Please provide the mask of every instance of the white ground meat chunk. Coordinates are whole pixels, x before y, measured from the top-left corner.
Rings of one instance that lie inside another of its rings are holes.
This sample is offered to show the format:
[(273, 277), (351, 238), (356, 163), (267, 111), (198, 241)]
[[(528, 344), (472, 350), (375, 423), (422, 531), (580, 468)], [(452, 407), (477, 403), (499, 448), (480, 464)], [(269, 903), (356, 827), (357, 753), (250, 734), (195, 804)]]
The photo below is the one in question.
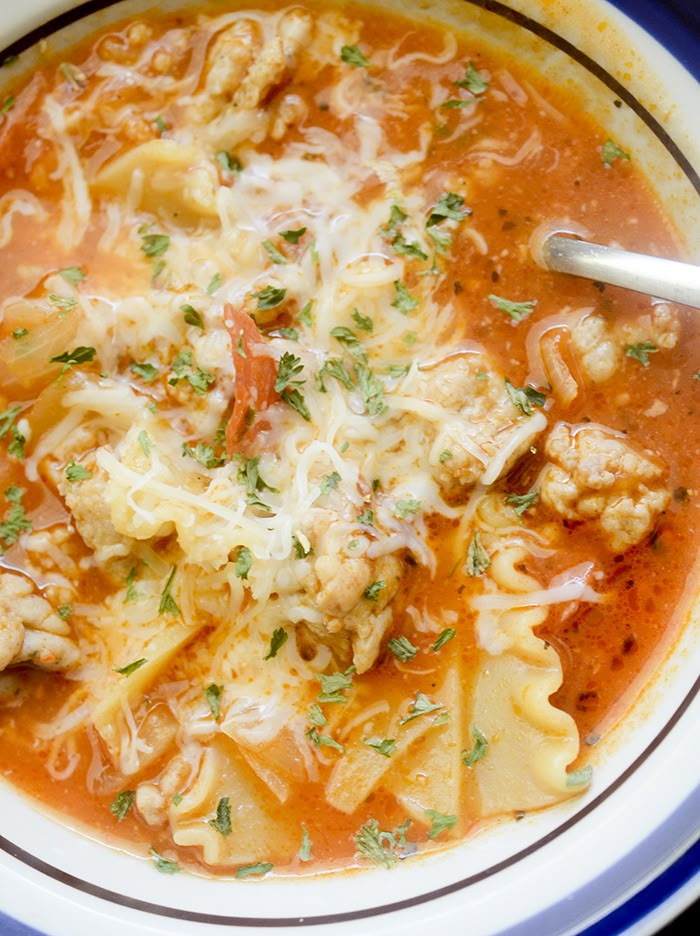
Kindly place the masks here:
[(594, 520), (598, 522), (613, 550), (621, 552), (638, 543), (651, 531), (658, 515), (668, 503), (670, 494), (663, 484), (665, 469), (652, 453), (637, 450), (625, 440), (599, 428), (559, 423), (551, 432), (545, 444), (545, 452), (550, 461), (539, 479), (539, 491), (543, 502), (563, 517), (574, 520)]
[[(358, 673), (367, 672), (377, 660), (383, 639), (393, 624), (391, 603), (398, 590), (403, 564), (394, 555), (370, 559), (364, 555), (353, 556), (348, 544), (368, 545), (352, 524), (338, 518), (330, 511), (324, 512), (313, 520), (309, 538), (314, 547), (313, 575), (308, 589), (316, 607), (323, 613), (323, 624), (309, 623), (307, 628), (317, 640), (330, 646), (341, 663), (353, 663)], [(371, 588), (376, 583), (381, 583), (379, 587)]]
[(13, 664), (30, 663), (42, 669), (53, 671), (69, 669), (79, 661), (79, 651), (72, 639), (70, 626), (56, 614), (48, 601), (35, 593), (32, 583), (23, 576), (10, 572), (0, 573), (0, 671)]
[(507, 472), (530, 447), (547, 424), (541, 412), (526, 415), (512, 401), (506, 389), (505, 379), (486, 355), (471, 353), (451, 356), (421, 374), (417, 393), (447, 411), (437, 431), (432, 425), (427, 426), (431, 441), (430, 461), (433, 474), (447, 500), (460, 500), (478, 482), (492, 483)]

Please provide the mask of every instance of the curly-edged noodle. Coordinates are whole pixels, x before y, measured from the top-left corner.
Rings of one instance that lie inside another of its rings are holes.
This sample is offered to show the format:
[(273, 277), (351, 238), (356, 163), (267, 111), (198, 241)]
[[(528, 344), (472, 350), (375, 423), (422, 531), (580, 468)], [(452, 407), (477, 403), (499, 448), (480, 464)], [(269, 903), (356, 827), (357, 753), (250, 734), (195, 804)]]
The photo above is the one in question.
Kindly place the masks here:
[(176, 621), (165, 626), (163, 630), (144, 646), (142, 650), (133, 660), (146, 659), (145, 663), (128, 675), (115, 674), (114, 682), (107, 689), (93, 711), (92, 720), (95, 728), (102, 738), (113, 757), (118, 757), (120, 740), (119, 717), (124, 707), (131, 709), (140, 701), (153, 683), (170, 663), (181, 648), (196, 635), (201, 626), (193, 627), (181, 621)]

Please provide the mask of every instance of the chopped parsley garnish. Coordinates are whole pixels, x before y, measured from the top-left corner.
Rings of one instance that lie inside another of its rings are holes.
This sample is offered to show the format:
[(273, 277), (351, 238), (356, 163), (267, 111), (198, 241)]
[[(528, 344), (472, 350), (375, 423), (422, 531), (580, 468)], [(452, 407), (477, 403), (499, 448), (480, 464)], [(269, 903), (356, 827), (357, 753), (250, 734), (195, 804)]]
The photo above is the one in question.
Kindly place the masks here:
[(72, 266), (70, 267), (64, 268), (58, 271), (59, 275), (69, 283), (72, 285), (76, 286), (86, 278), (86, 275), (80, 266)]
[(78, 305), (78, 301), (74, 298), (70, 297), (64, 297), (54, 294), (50, 294), (48, 298), (51, 305), (52, 305), (64, 312), (70, 311)]
[(301, 862), (308, 862), (311, 857), (311, 843), (308, 831), (305, 825), (302, 822), (302, 843), (298, 855)]
[(129, 603), (139, 599), (143, 596), (139, 593), (134, 584), (136, 579), (137, 571), (136, 567), (132, 567), (125, 579), (126, 585), (126, 592), (124, 600), (124, 603)]
[(72, 460), (65, 470), (65, 476), (69, 483), (73, 483), (79, 481), (88, 479), (92, 477), (92, 473), (81, 465)]
[(355, 68), (365, 68), (369, 66), (370, 62), (356, 45), (342, 45), (340, 56), (342, 62), (350, 65)]
[(386, 411), (387, 405), (384, 401), (384, 385), (376, 376), (367, 365), (357, 360), (354, 366), (354, 370), (357, 380), (359, 389), (362, 395), (366, 412), (370, 416), (376, 416)]
[(312, 313), (313, 301), (308, 301), (304, 306), (297, 317), (298, 322), (308, 327), (311, 327), (313, 323)]
[(110, 805), (110, 811), (115, 815), (119, 822), (123, 821), (134, 803), (135, 791), (127, 789), (118, 793)]
[(14, 96), (10, 96), (5, 99), (4, 103), (0, 107), (0, 113), (5, 114), (9, 112), (16, 104), (16, 99)]
[(462, 756), (462, 762), (466, 767), (471, 767), (478, 761), (485, 756), (488, 745), (487, 739), (477, 726), (471, 725), (471, 733), (473, 741), (473, 747), (469, 751), (465, 749), (461, 752)]
[(414, 515), (418, 514), (421, 508), (421, 501), (416, 499), (407, 498), (397, 500), (395, 506), (395, 513), (400, 519), (404, 519), (409, 515)]
[(241, 172), (243, 168), (243, 165), (239, 159), (233, 154), (225, 150), (221, 150), (216, 153), (215, 158), (218, 164), (223, 171), (231, 174), (235, 174)]
[(87, 77), (81, 69), (70, 63), (61, 63), (59, 69), (69, 86), (76, 92), (81, 90), (87, 86)]
[(370, 317), (361, 314), (358, 309), (354, 309), (352, 313), (352, 317), (355, 324), (358, 329), (370, 333), (373, 331), (373, 321)]
[(440, 464), (444, 464), (448, 461), (454, 457), (452, 452), (449, 450), (445, 450), (439, 455), (439, 460)]
[(416, 693), (416, 697), (411, 706), (407, 715), (400, 719), (399, 724), (403, 725), (421, 716), (437, 711), (443, 707), (442, 703), (431, 703), (428, 697), (420, 691)]
[(219, 801), (217, 805), (216, 818), (208, 820), (208, 824), (218, 831), (225, 837), (231, 834), (232, 829), (231, 824), (231, 810), (228, 796), (224, 796)]
[(217, 291), (221, 285), (222, 281), (221, 274), (217, 272), (212, 277), (207, 287), (207, 292), (210, 296)]
[(628, 153), (617, 144), (610, 139), (608, 139), (604, 144), (601, 151), (601, 155), (602, 161), (605, 167), (609, 168), (613, 160), (620, 158), (629, 161), (631, 158), (630, 154)]
[(296, 328), (290, 327), (285, 326), (278, 329), (279, 336), (293, 341), (299, 341), (299, 334)]
[(625, 346), (625, 351), (626, 355), (640, 362), (644, 367), (648, 367), (650, 363), (648, 354), (658, 353), (659, 349), (653, 342), (647, 341)]
[(223, 691), (223, 686), (212, 683), (207, 687), (203, 691), (211, 712), (217, 722), (220, 717), (220, 702)]
[(11, 431), (12, 439), (8, 446), (8, 455), (13, 456), (21, 460), (24, 459), (26, 439), (24, 435), (20, 433), (16, 426), (12, 426)]
[(269, 285), (261, 290), (253, 293), (253, 296), (258, 299), (257, 311), (264, 311), (271, 310), (278, 307), (284, 300), (288, 291), (284, 288)]
[(424, 813), (431, 821), (431, 827), (428, 833), (428, 839), (434, 839), (444, 831), (454, 828), (457, 823), (457, 816), (444, 814), (432, 809), (425, 809)]
[(7, 547), (16, 542), (22, 532), (32, 529), (31, 521), (26, 517), (22, 503), (22, 498), (25, 491), (17, 485), (13, 485), (4, 492), (6, 500), (11, 504), (4, 521), (0, 523), (0, 538)]
[(137, 439), (142, 450), (145, 456), (148, 457), (150, 453), (151, 446), (151, 442), (149, 436), (145, 430), (141, 430), (138, 435)]
[(336, 750), (341, 753), (345, 752), (343, 745), (342, 745), (329, 735), (323, 735), (319, 733), (316, 727), (310, 727), (305, 733), (305, 735), (313, 744), (316, 747), (326, 746)]
[(473, 105), (477, 98), (472, 98), (464, 100), (462, 99), (450, 98), (441, 106), (445, 109), (451, 110), (454, 109), (463, 109)]
[(289, 243), (294, 245), (298, 244), (302, 236), (306, 233), (307, 229), (305, 226), (298, 229), (281, 231), (279, 233), (281, 237)]
[(159, 114), (153, 122), (155, 127), (160, 135), (168, 131), (169, 126), (161, 114)]
[(22, 409), (18, 406), (9, 408), (0, 414), (0, 439), (10, 431), (17, 417), (20, 413)]
[(212, 469), (219, 467), (227, 461), (225, 455), (217, 455), (213, 447), (207, 444), (199, 442), (194, 446), (183, 444), (182, 455), (191, 457), (205, 468)]
[(308, 710), (308, 719), (311, 723), (313, 725), (317, 727), (323, 727), (327, 725), (327, 720), (320, 707), (317, 703), (313, 703)]
[(537, 304), (537, 300), (532, 300), (516, 302), (503, 298), (491, 293), (487, 297), (494, 305), (498, 310), (503, 312), (509, 316), (511, 320), (517, 323), (531, 314)]
[(282, 627), (275, 629), (271, 637), (269, 650), (263, 659), (266, 660), (274, 658), (282, 647), (288, 641), (288, 632)]
[(380, 579), (372, 583), (364, 590), (363, 594), (365, 598), (376, 603), (378, 601), (380, 593), (386, 588), (386, 583)]
[(468, 575), (475, 577), (480, 575), (491, 565), (491, 561), (481, 542), (480, 535), (480, 531), (476, 530), (468, 547), (467, 556), (466, 568)]
[(174, 616), (180, 615), (181, 611), (172, 595), (171, 590), (173, 582), (178, 567), (174, 564), (161, 594), (158, 612), (159, 615), (168, 614)]
[(355, 333), (349, 328), (343, 326), (333, 327), (330, 334), (348, 351), (348, 353), (360, 363), (366, 364), (368, 359), (365, 351)]
[(150, 854), (153, 859), (156, 870), (161, 873), (171, 875), (180, 872), (181, 868), (176, 861), (161, 856), (152, 846), (149, 851)]
[(243, 460), (240, 465), (237, 478), (239, 483), (246, 488), (247, 496), (247, 503), (253, 506), (258, 506), (269, 511), (271, 509), (259, 499), (258, 494), (266, 490), (278, 494), (278, 490), (270, 485), (260, 476), (259, 469), (260, 455), (255, 457)]
[(129, 369), (135, 374), (142, 379), (144, 383), (151, 383), (158, 377), (159, 369), (153, 364), (146, 362), (141, 363), (137, 362), (132, 362)]
[(59, 377), (59, 381), (63, 376), (71, 367), (81, 364), (93, 362), (97, 352), (94, 347), (77, 346), (73, 351), (67, 351), (50, 358), (50, 363), (62, 363), (63, 365)]
[(123, 676), (129, 676), (146, 664), (147, 660), (146, 658), (140, 658), (120, 668), (114, 668), (114, 671)]
[(191, 304), (185, 304), (180, 307), (182, 312), (184, 313), (184, 320), (187, 324), (203, 329), (204, 327), (204, 323), (201, 315)]
[(19, 340), (29, 334), (28, 329), (24, 328), (17, 328), (11, 333), (13, 338), (16, 340)]
[(288, 263), (287, 259), (274, 245), (270, 240), (264, 240), (262, 244), (269, 256), (271, 260), (274, 264), (283, 265)]
[(402, 662), (410, 662), (419, 650), (403, 635), (398, 638), (392, 638), (387, 642), (387, 647), (394, 656)]
[(149, 258), (156, 258), (165, 254), (169, 248), (170, 242), (170, 236), (161, 234), (152, 234), (142, 233), (142, 229), (138, 229), (142, 239), (141, 251)]
[(394, 285), (396, 293), (391, 305), (405, 315), (418, 307), (419, 303), (418, 299), (411, 295), (408, 290), (400, 281), (396, 280), (393, 285)]
[(259, 876), (267, 874), (273, 869), (273, 865), (268, 862), (259, 862), (251, 864), (242, 865), (236, 870), (235, 877), (238, 879), (243, 879), (252, 876)]
[(362, 524), (370, 526), (374, 524), (374, 512), (369, 508), (367, 508), (359, 514), (357, 518), (357, 521)]
[(198, 395), (204, 394), (217, 379), (214, 375), (198, 366), (194, 363), (192, 351), (188, 349), (181, 349), (170, 367), (174, 377), (168, 379), (168, 383), (173, 386), (183, 379), (188, 382)]
[(381, 830), (376, 819), (370, 819), (358, 832), (354, 837), (358, 855), (386, 868), (389, 869), (395, 865), (399, 858), (397, 849), (406, 847), (406, 833), (412, 821), (407, 820), (399, 826), (393, 832)]
[(303, 371), (303, 365), (298, 357), (286, 351), (280, 360), (274, 390), (280, 394), (283, 400), (300, 414), (305, 421), (311, 421), (311, 416), (300, 389), (306, 381), (294, 379)]
[(546, 394), (537, 390), (530, 386), (522, 388), (515, 388), (507, 377), (505, 378), (505, 385), (509, 396), (513, 404), (522, 411), (523, 414), (530, 416), (533, 412), (533, 405), (543, 407), (546, 401)]
[(9, 66), (15, 63), (19, 59), (19, 55), (16, 54), (5, 57), (0, 63), (0, 67), (4, 67)]
[(426, 222), (426, 227), (431, 228), (440, 223), (446, 219), (450, 219), (459, 222), (463, 221), (470, 214), (470, 210), (464, 208), (464, 198), (456, 193), (444, 193), (437, 204), (433, 206)]
[(318, 701), (322, 703), (343, 703), (347, 701), (343, 693), (352, 688), (352, 675), (355, 671), (355, 667), (352, 666), (343, 673), (337, 672), (330, 675), (318, 674), (317, 678), (320, 681), (322, 690), (317, 697)]
[(471, 61), (467, 64), (465, 78), (454, 81), (455, 85), (466, 90), (475, 95), (479, 95), (484, 93), (488, 90), (489, 84), (483, 76), (475, 67)]
[(323, 365), (316, 375), (316, 381), (317, 389), (321, 392), (327, 392), (324, 380), (325, 376), (333, 377), (347, 389), (352, 390), (355, 386), (351, 376), (346, 369), (342, 361), (338, 359), (329, 359)]
[(539, 492), (535, 490), (528, 493), (521, 495), (514, 493), (507, 493), (505, 500), (506, 504), (513, 506), (518, 517), (522, 518), (523, 514), (532, 506), (536, 503), (539, 497)]
[(338, 485), (341, 480), (341, 477), (339, 473), (334, 471), (330, 474), (322, 477), (320, 483), (320, 489), (321, 495), (328, 495), (333, 490), (337, 489)]
[(432, 650), (435, 652), (439, 652), (445, 644), (452, 640), (456, 635), (456, 630), (450, 627), (442, 630), (432, 646)]
[(391, 242), (392, 248), (397, 255), (403, 255), (425, 260), (429, 260), (428, 256), (424, 251), (418, 242), (408, 242), (401, 233), (397, 233)]
[(238, 550), (236, 558), (235, 569), (235, 575), (243, 580), (247, 580), (250, 571), (253, 563), (253, 557), (249, 548), (245, 546), (241, 546)]
[(386, 757), (390, 757), (396, 751), (396, 743), (395, 739), (364, 738), (363, 743), (373, 749), (378, 753)]
[[(305, 559), (312, 551), (312, 550), (308, 541), (302, 534), (294, 534), (292, 538), (292, 543), (296, 559)], [(303, 538), (303, 542), (300, 538), (301, 535)]]
[(59, 618), (65, 621), (70, 617), (73, 611), (72, 604), (68, 603), (70, 604), (65, 604), (58, 607), (56, 612)]

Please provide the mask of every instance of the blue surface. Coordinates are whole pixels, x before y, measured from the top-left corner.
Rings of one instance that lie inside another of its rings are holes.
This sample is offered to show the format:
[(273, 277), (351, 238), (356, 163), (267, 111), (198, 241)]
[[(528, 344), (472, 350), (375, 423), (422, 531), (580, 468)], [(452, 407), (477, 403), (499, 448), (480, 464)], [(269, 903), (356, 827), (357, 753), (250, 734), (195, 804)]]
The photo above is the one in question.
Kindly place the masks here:
[(652, 35), (675, 56), (700, 81), (700, 56), (698, 48), (698, 39), (700, 35), (700, 0), (608, 0)]

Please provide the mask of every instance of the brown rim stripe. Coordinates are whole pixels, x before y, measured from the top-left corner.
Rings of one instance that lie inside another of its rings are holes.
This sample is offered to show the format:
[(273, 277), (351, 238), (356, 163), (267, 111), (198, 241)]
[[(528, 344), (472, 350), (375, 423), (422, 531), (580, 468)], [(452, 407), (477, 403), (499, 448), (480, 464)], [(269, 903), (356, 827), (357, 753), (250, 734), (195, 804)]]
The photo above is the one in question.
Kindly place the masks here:
[[(660, 732), (623, 774), (577, 814), (527, 848), (478, 873), (444, 887), (405, 899), (361, 910), (299, 917), (237, 917), (198, 912), (160, 905), (127, 896), (93, 884), (53, 866), (0, 835), (0, 849), (17, 860), (60, 883), (111, 903), (162, 917), (203, 924), (270, 928), (299, 927), (348, 922), (391, 913), (417, 906), (457, 892), (489, 878), (527, 858), (575, 826), (621, 787), (646, 761), (673, 729), (700, 691), (699, 677), (681, 704)], [(700, 176), (689, 160), (663, 127), (617, 80), (577, 47), (540, 23), (496, 0), (462, 0), (467, 3), (495, 14), (527, 30), (568, 55), (597, 78), (633, 111), (660, 141), (679, 166), (695, 190), (700, 196)], [(120, 0), (89, 0), (49, 21), (0, 51), (0, 61), (9, 56), (20, 54), (40, 40), (84, 17), (114, 5)]]

